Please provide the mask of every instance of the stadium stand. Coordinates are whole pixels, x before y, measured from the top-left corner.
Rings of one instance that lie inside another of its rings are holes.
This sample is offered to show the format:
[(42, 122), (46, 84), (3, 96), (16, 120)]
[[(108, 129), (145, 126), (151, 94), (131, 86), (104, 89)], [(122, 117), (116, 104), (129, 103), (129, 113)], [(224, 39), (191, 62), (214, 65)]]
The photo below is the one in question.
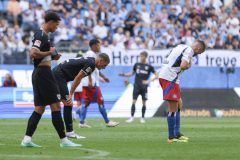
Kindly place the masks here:
[[(190, 44), (196, 38), (200, 38), (208, 44), (208, 48), (219, 49), (229, 49), (236, 50), (240, 49), (240, 37), (239, 33), (240, 23), (240, 0), (143, 0), (70, 0), (20, 0), (0, 0), (0, 59), (1, 64), (20, 64), (31, 63), (27, 53), (31, 45), (30, 37), (35, 29), (39, 28), (43, 22), (43, 15), (48, 10), (52, 10), (58, 12), (62, 18), (62, 25), (52, 39), (59, 51), (68, 52), (77, 52), (80, 50), (86, 50), (88, 46), (88, 41), (94, 37), (101, 38), (105, 46), (115, 46), (127, 49), (160, 49), (172, 47), (179, 43)], [(98, 33), (101, 29), (101, 34)]]

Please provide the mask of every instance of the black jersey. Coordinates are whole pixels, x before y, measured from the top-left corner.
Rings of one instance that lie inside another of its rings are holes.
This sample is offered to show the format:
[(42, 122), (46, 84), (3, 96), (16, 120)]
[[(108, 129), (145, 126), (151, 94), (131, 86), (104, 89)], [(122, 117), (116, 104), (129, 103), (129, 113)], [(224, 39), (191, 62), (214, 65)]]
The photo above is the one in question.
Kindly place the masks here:
[[(49, 37), (48, 36), (45, 32), (41, 30), (37, 30), (34, 35), (32, 42), (33, 43), (32, 48), (36, 48), (39, 49), (39, 50), (44, 52), (49, 51), (51, 46)], [(36, 67), (37, 67), (40, 62), (44, 59), (44, 57), (42, 58), (34, 58), (33, 60), (35, 68)]]
[(87, 76), (91, 74), (95, 69), (95, 58), (89, 57), (85, 58), (81, 57), (77, 58), (71, 59), (66, 60), (57, 66), (63, 73), (65, 77), (67, 82), (69, 81), (73, 81), (74, 79), (81, 70), (85, 73), (85, 76)]
[(148, 64), (136, 63), (133, 68), (133, 70), (135, 73), (136, 74), (135, 79), (135, 85), (140, 86), (148, 86), (146, 85), (145, 85), (141, 82), (144, 80), (148, 80), (148, 79), (150, 75), (150, 73), (155, 73), (155, 71), (154, 67)]

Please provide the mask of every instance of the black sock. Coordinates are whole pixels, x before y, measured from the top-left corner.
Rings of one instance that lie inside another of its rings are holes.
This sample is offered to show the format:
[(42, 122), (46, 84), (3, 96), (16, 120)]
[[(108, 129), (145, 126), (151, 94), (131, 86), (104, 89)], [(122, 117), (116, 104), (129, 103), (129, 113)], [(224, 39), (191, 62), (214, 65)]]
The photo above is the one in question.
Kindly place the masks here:
[(145, 117), (146, 107), (144, 104), (142, 107), (142, 118), (144, 118)]
[(52, 114), (52, 122), (56, 130), (57, 131), (60, 138), (61, 139), (65, 137), (66, 137), (64, 130), (64, 124), (61, 116), (61, 112), (59, 111), (53, 111)]
[(131, 111), (131, 116), (134, 117), (135, 111), (135, 104), (132, 104)]
[(32, 136), (34, 133), (36, 129), (39, 122), (39, 119), (40, 121), (42, 115), (34, 111), (30, 117), (28, 121), (28, 123), (26, 131), (26, 135), (32, 137)]
[(72, 132), (73, 131), (73, 127), (72, 112), (72, 106), (64, 106), (64, 120), (66, 128), (67, 133), (68, 132)]

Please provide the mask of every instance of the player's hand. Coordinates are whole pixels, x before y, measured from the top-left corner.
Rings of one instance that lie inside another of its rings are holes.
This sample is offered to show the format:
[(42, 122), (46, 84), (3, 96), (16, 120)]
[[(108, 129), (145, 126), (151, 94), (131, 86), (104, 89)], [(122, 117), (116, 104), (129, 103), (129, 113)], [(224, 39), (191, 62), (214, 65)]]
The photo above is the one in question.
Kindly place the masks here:
[(103, 83), (105, 83), (105, 80), (101, 77), (99, 77), (99, 81)]
[(124, 73), (119, 73), (118, 75), (120, 76), (124, 76)]
[(49, 50), (52, 55), (55, 51), (55, 47), (50, 47), (50, 50)]
[(146, 85), (150, 83), (150, 81), (148, 80), (143, 80), (142, 83)]
[(68, 104), (66, 105), (72, 106), (73, 104), (72, 99), (72, 95), (70, 93), (69, 97), (66, 102)]
[(61, 54), (56, 54), (58, 55), (54, 56), (53, 60), (59, 60), (61, 56)]
[(109, 83), (111, 81), (106, 77), (103, 78), (105, 82)]

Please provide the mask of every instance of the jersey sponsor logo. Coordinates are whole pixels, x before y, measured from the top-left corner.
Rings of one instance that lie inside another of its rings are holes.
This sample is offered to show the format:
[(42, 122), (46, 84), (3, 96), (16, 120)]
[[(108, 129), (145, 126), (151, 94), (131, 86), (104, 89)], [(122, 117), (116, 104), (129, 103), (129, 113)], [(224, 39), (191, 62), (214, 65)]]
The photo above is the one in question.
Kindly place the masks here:
[(92, 71), (91, 67), (88, 67), (86, 70), (87, 73), (91, 73)]
[(41, 43), (41, 41), (40, 40), (36, 40), (34, 43), (34, 46), (40, 47)]

